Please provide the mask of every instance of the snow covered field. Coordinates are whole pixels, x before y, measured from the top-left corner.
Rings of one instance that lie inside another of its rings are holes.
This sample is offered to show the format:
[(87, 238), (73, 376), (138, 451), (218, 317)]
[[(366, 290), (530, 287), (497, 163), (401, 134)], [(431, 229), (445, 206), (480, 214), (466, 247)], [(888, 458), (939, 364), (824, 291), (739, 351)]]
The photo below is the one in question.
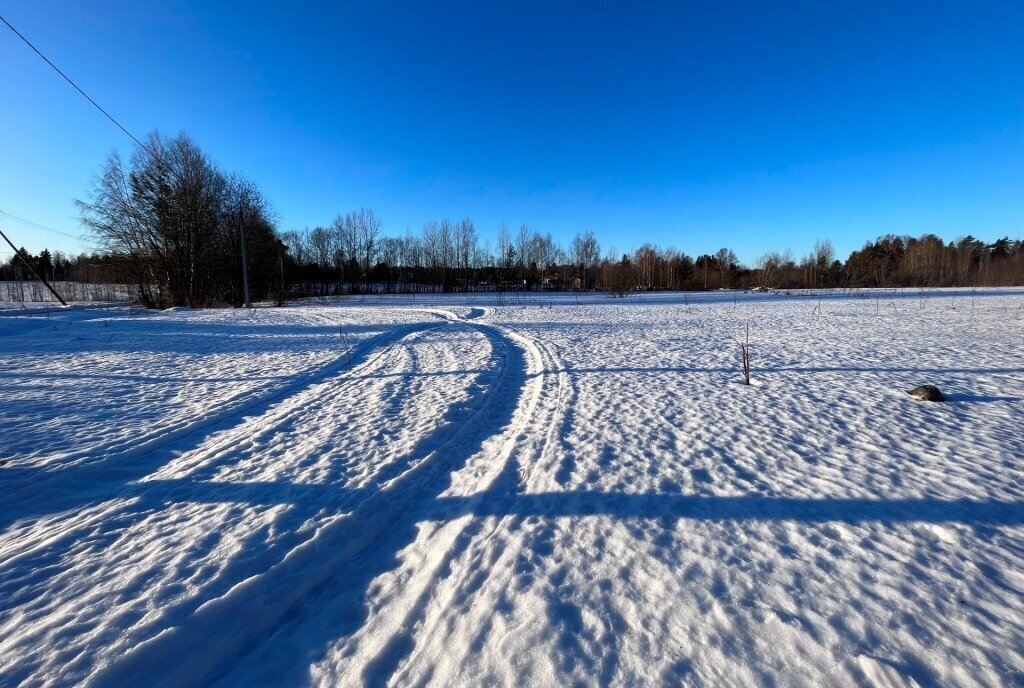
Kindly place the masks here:
[[(0, 314), (0, 685), (620, 685), (981, 686), (1024, 685), (1024, 289), (793, 294), (643, 294), (624, 300), (574, 295), (391, 297), (273, 309), (146, 312), (121, 308)], [(739, 385), (736, 338), (750, 321), (754, 385)], [(904, 390), (929, 382), (949, 395), (945, 405), (915, 401)]]

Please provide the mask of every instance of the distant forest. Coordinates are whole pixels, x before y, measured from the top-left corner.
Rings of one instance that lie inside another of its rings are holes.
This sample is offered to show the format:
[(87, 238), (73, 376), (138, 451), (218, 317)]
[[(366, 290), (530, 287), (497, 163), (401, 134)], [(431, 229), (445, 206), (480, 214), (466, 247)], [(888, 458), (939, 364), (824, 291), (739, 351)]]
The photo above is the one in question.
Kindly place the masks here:
[[(338, 216), (322, 226), (280, 232), (276, 226), (271, 207), (256, 185), (243, 177), (222, 172), (185, 133), (169, 140), (154, 132), (126, 166), (116, 153), (108, 157), (89, 200), (78, 202), (83, 222), (102, 247), (97, 253), (72, 257), (45, 250), (36, 256), (22, 250), (22, 257), (49, 280), (133, 285), (141, 302), (152, 307), (243, 304), (243, 242), (251, 299), (281, 303), (293, 297), (344, 294), (536, 290), (604, 290), (618, 296), (645, 290), (770, 289), (886, 287), (1007, 286), (1024, 284), (1024, 240), (1005, 237), (988, 244), (969, 235), (948, 244), (932, 233), (917, 237), (887, 235), (870, 242), (841, 261), (828, 241), (818, 242), (810, 254), (797, 258), (790, 251), (765, 253), (751, 265), (742, 265), (731, 248), (693, 257), (680, 250), (645, 244), (629, 254), (605, 253), (593, 232), (578, 233), (566, 247), (547, 234), (523, 226), (514, 231), (500, 226), (495, 243), (482, 241), (471, 219), (428, 221), (419, 233), (389, 236), (372, 210), (362, 209)], [(0, 280), (22, 280), (32, 278), (16, 255), (0, 267)]]

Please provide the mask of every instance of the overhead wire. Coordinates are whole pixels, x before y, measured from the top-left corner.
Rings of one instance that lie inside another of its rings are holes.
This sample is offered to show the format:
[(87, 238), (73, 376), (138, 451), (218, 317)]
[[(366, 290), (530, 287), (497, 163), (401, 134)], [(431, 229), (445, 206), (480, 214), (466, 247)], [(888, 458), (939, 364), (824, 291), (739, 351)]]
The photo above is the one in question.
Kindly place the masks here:
[[(141, 148), (150, 152), (156, 154), (152, 148), (144, 144), (94, 99), (90, 96), (73, 80), (51, 60), (33, 43), (4, 17), (0, 14), (0, 21), (6, 26), (37, 55), (58, 74), (82, 96), (137, 145)], [(0, 209), (0, 215), (38, 229), (77, 240), (81, 240), (81, 237), (45, 226), (35, 222), (21, 218)]]
[(141, 148), (154, 152), (137, 138), (112, 115), (101, 106), (76, 83), (25, 36), (4, 17), (0, 14), (0, 20), (17, 36), (69, 84), (108, 119)]
[(0, 210), (0, 216), (2, 216), (23, 224), (48, 232), (74, 239), (80, 239), (80, 236), (57, 230), (23, 218), (14, 215), (1, 209)]

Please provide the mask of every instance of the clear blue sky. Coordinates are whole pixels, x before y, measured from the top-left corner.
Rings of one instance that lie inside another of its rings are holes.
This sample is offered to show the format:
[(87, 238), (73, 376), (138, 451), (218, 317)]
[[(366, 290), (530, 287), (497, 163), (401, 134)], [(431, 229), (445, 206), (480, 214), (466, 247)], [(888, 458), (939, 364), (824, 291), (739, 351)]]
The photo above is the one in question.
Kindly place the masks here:
[[(343, 2), (313, 9), (300, 2), (107, 1), (98, 3), (6, 0), (0, 12), (134, 133), (188, 131), (222, 167), (253, 178), (271, 199), (283, 229), (326, 223), (336, 214), (363, 206), (375, 209), (390, 232), (418, 229), (428, 219), (472, 217), (482, 236), (493, 236), (500, 222), (551, 231), (565, 243), (577, 230), (594, 229), (604, 248), (631, 249), (646, 239), (694, 254), (730, 245), (747, 262), (768, 248), (806, 252), (817, 238), (830, 238), (842, 256), (877, 234), (934, 232), (947, 239), (968, 233), (987, 239), (1024, 234), (1024, 2), (736, 3)], [(73, 200), (87, 196), (90, 182), (109, 150), (130, 152), (132, 144), (4, 27), (0, 31), (0, 209), (74, 235), (81, 233)], [(14, 223), (5, 225), (25, 247), (77, 250), (89, 245)]]

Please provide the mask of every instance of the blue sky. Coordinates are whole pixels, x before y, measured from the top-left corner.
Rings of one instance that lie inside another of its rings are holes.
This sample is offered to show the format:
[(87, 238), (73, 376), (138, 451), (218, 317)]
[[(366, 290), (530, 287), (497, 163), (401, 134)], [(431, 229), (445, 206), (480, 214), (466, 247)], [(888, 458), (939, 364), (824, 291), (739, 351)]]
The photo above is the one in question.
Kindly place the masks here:
[[(968, 233), (987, 239), (1024, 235), (1024, 3), (611, 3), (336, 3), (329, 7), (304, 7), (305, 3), (126, 1), (91, 3), (7, 0), (0, 12), (133, 132), (187, 130), (225, 170), (242, 172), (260, 185), (274, 205), (282, 230), (325, 223), (335, 215), (362, 206), (374, 208), (390, 233), (418, 230), (429, 219), (471, 217), (483, 237), (492, 237), (501, 222), (549, 231), (566, 244), (576, 230), (594, 230), (603, 246), (628, 250), (647, 240), (697, 254), (730, 245), (748, 263), (764, 250), (792, 248), (799, 256), (819, 238), (831, 238), (841, 256), (880, 234), (934, 232), (947, 239)], [(81, 233), (73, 200), (87, 197), (91, 180), (111, 149), (129, 153), (133, 145), (4, 27), (0, 31), (0, 210), (76, 235)], [(5, 221), (5, 228), (25, 247), (81, 250), (90, 244)]]

